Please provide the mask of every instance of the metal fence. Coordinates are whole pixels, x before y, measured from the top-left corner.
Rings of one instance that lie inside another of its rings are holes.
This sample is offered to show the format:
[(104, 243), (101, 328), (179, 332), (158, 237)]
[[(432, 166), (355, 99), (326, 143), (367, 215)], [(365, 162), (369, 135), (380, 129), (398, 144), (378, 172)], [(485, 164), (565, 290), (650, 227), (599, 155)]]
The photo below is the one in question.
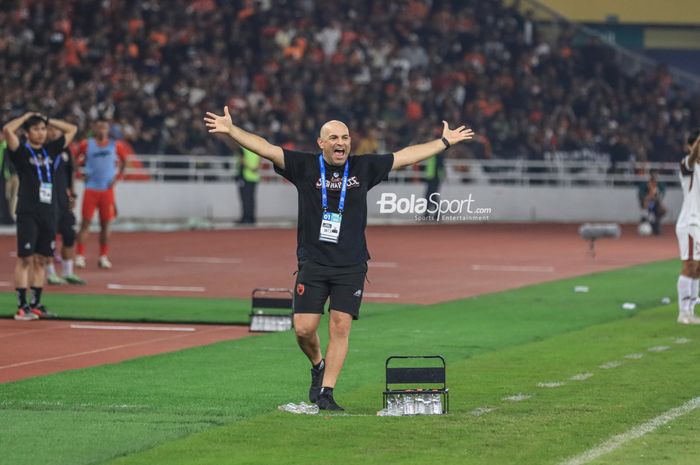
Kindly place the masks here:
[[(613, 164), (608, 159), (573, 161), (552, 157), (543, 161), (516, 159), (479, 160), (469, 159), (449, 159), (445, 161), (445, 184), (471, 183), (480, 184), (571, 186), (631, 186), (646, 180), (651, 170), (657, 171), (659, 180), (670, 186), (678, 185), (678, 163), (641, 163), (629, 162)], [(238, 158), (217, 156), (151, 155), (140, 155), (136, 158), (141, 162), (142, 168), (130, 163), (126, 174), (159, 182), (235, 182)], [(424, 166), (418, 165), (391, 172), (388, 181), (398, 183), (420, 183), (425, 181)], [(261, 182), (287, 182), (275, 173), (271, 162), (264, 160), (260, 166)]]

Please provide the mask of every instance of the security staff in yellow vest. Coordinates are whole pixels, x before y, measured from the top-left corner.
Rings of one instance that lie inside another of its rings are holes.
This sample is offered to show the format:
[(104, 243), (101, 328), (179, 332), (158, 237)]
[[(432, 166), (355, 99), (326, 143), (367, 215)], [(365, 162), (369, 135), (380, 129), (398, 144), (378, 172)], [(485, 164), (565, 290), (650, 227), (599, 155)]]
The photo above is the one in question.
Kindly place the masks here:
[(254, 153), (245, 148), (241, 147), (242, 151), (239, 168), (238, 183), (242, 209), (242, 214), (241, 219), (236, 223), (241, 224), (254, 224), (256, 221), (255, 214), (256, 192), (257, 186), (260, 180), (259, 168), (260, 164), (260, 157)]
[[(424, 179), (426, 186), (426, 191), (425, 198), (429, 200), (433, 194), (439, 193), (441, 181), (445, 175), (445, 171), (443, 154), (439, 154), (425, 161)], [(435, 220), (435, 214), (429, 214), (431, 221)]]

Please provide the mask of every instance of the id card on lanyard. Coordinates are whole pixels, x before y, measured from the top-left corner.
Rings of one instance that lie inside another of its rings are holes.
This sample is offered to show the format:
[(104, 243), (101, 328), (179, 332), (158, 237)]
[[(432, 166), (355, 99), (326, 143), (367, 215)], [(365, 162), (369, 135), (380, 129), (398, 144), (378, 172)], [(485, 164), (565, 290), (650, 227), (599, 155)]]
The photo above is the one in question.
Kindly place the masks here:
[(326, 174), (324, 160), (322, 154), (319, 154), (319, 160), (321, 179), (322, 206), (323, 212), (321, 223), (319, 240), (325, 242), (338, 243), (341, 228), (342, 216), (347, 188), (347, 184), (349, 169), (349, 162), (347, 159), (345, 164), (339, 203), (338, 209), (338, 213), (333, 213), (328, 211), (328, 199), (326, 183)]
[[(33, 159), (34, 159), (40, 185), (39, 190), (39, 199), (41, 203), (48, 204), (52, 203), (53, 184), (52, 181), (51, 165), (49, 157), (45, 149), (42, 146), (43, 157), (43, 163), (40, 162), (37, 155), (28, 143), (25, 143), (25, 147), (29, 150)], [(47, 178), (45, 181), (42, 172), (41, 167), (42, 163), (45, 168), (47, 174)]]

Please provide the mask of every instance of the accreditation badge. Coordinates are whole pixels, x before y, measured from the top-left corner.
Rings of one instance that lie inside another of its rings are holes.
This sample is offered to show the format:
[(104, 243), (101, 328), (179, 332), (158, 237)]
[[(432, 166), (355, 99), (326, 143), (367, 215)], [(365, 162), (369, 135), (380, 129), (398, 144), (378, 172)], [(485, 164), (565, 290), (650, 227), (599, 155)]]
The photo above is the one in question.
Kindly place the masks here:
[(41, 203), (50, 204), (52, 203), (52, 183), (40, 182), (39, 198)]
[(320, 231), (320, 241), (334, 243), (338, 243), (341, 226), (342, 216), (340, 213), (323, 212), (323, 214)]

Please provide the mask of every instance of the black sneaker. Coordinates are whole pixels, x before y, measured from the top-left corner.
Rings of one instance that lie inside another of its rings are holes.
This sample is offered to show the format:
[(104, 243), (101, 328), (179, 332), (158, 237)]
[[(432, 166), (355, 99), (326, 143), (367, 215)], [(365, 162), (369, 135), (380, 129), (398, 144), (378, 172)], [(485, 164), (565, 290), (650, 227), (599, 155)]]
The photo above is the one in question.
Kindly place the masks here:
[(32, 313), (41, 319), (54, 319), (59, 316), (49, 311), (43, 304), (39, 304), (31, 309), (31, 313)]
[(323, 378), (325, 370), (325, 360), (322, 360), (322, 367), (318, 369), (311, 367), (311, 385), (309, 389), (309, 398), (310, 402), (314, 403), (318, 400), (322, 385)]
[(320, 410), (343, 411), (345, 410), (336, 403), (333, 397), (332, 391), (322, 390), (320, 394), (316, 403)]

